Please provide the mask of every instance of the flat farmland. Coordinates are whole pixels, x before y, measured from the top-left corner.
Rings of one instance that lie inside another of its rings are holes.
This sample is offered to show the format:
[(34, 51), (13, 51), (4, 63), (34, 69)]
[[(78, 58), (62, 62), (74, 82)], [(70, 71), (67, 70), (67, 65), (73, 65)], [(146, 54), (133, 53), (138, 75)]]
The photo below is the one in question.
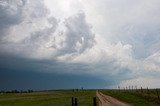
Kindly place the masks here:
[[(27, 93), (1, 93), (0, 96), (0, 106), (71, 106), (72, 98), (72, 97), (77, 98), (78, 102), (78, 106), (93, 106), (93, 97), (96, 97), (96, 90), (74, 90), (57, 90), (55, 91), (46, 91)], [(118, 100), (123, 102), (128, 103), (134, 106), (160, 106), (160, 102), (159, 95), (160, 89), (146, 89), (140, 90), (142, 89), (134, 90), (123, 90), (107, 89), (109, 90), (104, 89), (102, 90), (98, 90), (101, 92), (106, 96), (106, 100), (110, 100), (107, 98), (111, 98), (107, 96), (110, 96)], [(97, 106), (99, 102), (98, 96), (96, 100), (97, 102)], [(107, 105), (103, 105), (101, 106), (105, 106)]]
[(24, 93), (6, 93), (0, 94), (0, 106), (71, 106), (71, 103), (72, 97), (76, 97), (78, 100), (78, 106), (92, 106), (93, 104), (93, 97), (97, 96), (96, 95), (96, 91), (94, 90), (76, 91), (62, 90), (63, 91), (46, 91), (42, 92)]

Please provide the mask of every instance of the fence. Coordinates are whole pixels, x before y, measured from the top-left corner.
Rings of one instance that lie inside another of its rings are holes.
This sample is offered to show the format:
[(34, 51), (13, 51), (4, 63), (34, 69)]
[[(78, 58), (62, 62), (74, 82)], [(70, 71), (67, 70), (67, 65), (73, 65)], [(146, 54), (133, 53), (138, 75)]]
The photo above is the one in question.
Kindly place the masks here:
[(118, 86), (118, 90), (116, 91), (122, 92), (126, 92), (135, 93), (142, 96), (143, 97), (144, 97), (149, 101), (153, 100), (151, 101), (155, 100), (158, 101), (156, 102), (160, 104), (160, 96), (159, 95), (160, 89), (148, 89), (148, 86), (147, 88), (139, 87), (139, 90), (137, 86), (133, 87), (135, 86), (130, 87), (132, 86), (124, 87), (122, 87)]
[[(71, 106), (78, 106), (78, 99), (73, 97), (71, 99)], [(93, 97), (93, 106), (97, 106), (97, 104), (96, 97)]]

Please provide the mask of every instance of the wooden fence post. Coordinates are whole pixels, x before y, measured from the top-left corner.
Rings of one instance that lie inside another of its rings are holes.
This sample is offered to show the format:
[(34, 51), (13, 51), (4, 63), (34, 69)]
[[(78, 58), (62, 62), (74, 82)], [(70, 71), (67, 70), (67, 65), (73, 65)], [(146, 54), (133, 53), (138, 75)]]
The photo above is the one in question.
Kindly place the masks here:
[(147, 89), (148, 99), (150, 97), (149, 92), (148, 86)]
[(120, 86), (118, 86), (118, 89), (120, 93)]
[(159, 89), (156, 89), (157, 96), (160, 101), (158, 90)]
[(143, 93), (143, 88), (141, 86), (141, 93)]
[(77, 106), (77, 98), (75, 98), (75, 106)]
[(96, 97), (93, 97), (93, 106), (97, 106), (96, 99)]
[(135, 91), (138, 92), (137, 87), (136, 85), (135, 87)]
[(74, 106), (74, 98), (72, 96), (72, 100), (71, 103), (72, 101), (71, 106)]

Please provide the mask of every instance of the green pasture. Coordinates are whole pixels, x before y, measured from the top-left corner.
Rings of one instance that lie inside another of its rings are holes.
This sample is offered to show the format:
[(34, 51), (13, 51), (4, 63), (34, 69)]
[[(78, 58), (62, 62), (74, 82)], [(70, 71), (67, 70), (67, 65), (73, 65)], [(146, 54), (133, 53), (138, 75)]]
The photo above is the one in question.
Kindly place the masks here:
[[(67, 90), (60, 90), (58, 91), (45, 91), (41, 92), (23, 93), (1, 93), (0, 96), (0, 106), (71, 106), (71, 98), (74, 97), (78, 99), (78, 106), (93, 106), (93, 97), (96, 97), (96, 90), (81, 90), (77, 91)], [(148, 89), (143, 89), (143, 92), (140, 90), (125, 91), (121, 90), (99, 90), (103, 93), (107, 95), (109, 95), (116, 98), (120, 100), (129, 103), (134, 105), (132, 106), (160, 106), (160, 99), (158, 99), (156, 90), (154, 89), (146, 90)], [(160, 90), (158, 90), (158, 93), (160, 93)], [(97, 101), (98, 103), (98, 98)]]
[(66, 91), (48, 91), (42, 92), (24, 93), (8, 93), (0, 94), (0, 106), (71, 106), (71, 99), (72, 97), (76, 97), (78, 100), (78, 106), (92, 106), (93, 104), (93, 97), (97, 96), (96, 95), (96, 91), (92, 90), (80, 91), (70, 91), (64, 90)]

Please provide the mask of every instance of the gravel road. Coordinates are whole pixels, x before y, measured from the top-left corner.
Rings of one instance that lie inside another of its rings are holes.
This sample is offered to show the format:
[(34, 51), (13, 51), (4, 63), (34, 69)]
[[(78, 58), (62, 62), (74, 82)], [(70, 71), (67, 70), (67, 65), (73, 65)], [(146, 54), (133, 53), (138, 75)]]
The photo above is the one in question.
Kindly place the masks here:
[(99, 106), (133, 106), (133, 105), (123, 102), (112, 97), (107, 95), (105, 95), (102, 93), (98, 91), (97, 90), (96, 94), (99, 99)]

